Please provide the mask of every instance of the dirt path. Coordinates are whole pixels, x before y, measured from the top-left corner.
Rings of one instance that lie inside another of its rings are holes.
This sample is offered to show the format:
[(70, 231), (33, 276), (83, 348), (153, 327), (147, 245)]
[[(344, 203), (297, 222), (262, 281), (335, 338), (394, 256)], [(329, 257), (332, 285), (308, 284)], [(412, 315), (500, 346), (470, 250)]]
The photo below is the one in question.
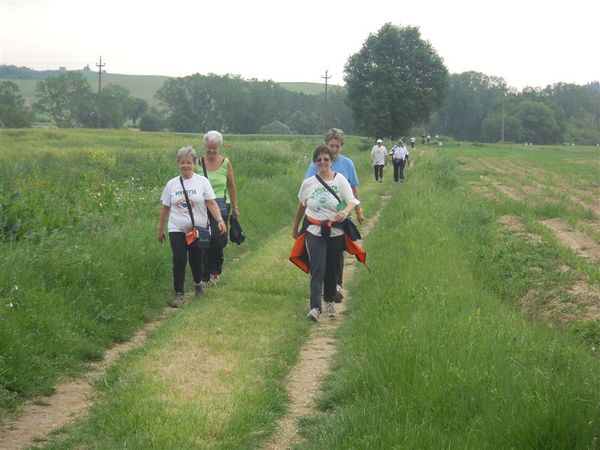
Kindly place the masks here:
[(149, 323), (135, 334), (132, 339), (121, 344), (116, 345), (107, 351), (103, 360), (93, 364), (90, 371), (81, 378), (67, 381), (58, 384), (55, 388), (55, 393), (50, 396), (42, 397), (26, 403), (21, 407), (15, 420), (0, 426), (0, 450), (13, 450), (25, 448), (43, 440), (47, 434), (64, 426), (85, 414), (92, 403), (95, 394), (94, 381), (103, 375), (109, 366), (125, 353), (143, 344), (147, 338), (163, 321), (174, 310), (170, 308), (165, 308), (163, 314), (156, 320)]
[(586, 258), (594, 262), (600, 261), (600, 245), (593, 239), (584, 233), (572, 230), (570, 226), (565, 221), (560, 218), (555, 218), (542, 221), (545, 226), (552, 230), (558, 240), (563, 246), (567, 247)]
[[(276, 425), (277, 430), (271, 439), (265, 444), (264, 448), (270, 450), (290, 449), (301, 441), (297, 426), (300, 418), (316, 414), (315, 401), (320, 390), (322, 382), (330, 370), (330, 364), (336, 349), (336, 341), (335, 332), (341, 324), (346, 314), (346, 305), (350, 298), (350, 293), (344, 289), (344, 299), (342, 303), (336, 304), (336, 317), (330, 318), (323, 314), (318, 323), (313, 326), (307, 340), (301, 348), (298, 362), (292, 369), (288, 378), (287, 389), (290, 404), (287, 414), (280, 419)], [(367, 220), (360, 230), (363, 238), (367, 236), (379, 219), (381, 210), (391, 197), (384, 195), (379, 209), (375, 215)], [(345, 253), (344, 262), (344, 282), (352, 280), (356, 266), (354, 257)]]

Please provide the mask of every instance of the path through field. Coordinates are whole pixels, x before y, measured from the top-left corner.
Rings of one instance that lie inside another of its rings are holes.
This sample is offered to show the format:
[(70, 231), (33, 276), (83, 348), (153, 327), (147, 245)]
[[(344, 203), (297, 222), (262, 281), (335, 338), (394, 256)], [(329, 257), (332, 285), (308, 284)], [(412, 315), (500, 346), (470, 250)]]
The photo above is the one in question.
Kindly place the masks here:
[[(94, 382), (105, 374), (106, 370), (123, 354), (143, 344), (151, 333), (161, 325), (166, 317), (176, 310), (169, 308), (165, 308), (162, 316), (138, 331), (130, 341), (116, 345), (107, 351), (104, 359), (92, 365), (91, 369), (83, 377), (59, 383), (56, 387), (54, 394), (28, 402), (21, 407), (16, 420), (0, 425), (0, 450), (13, 450), (22, 449), (44, 441), (47, 435), (82, 417), (91, 405), (95, 394)], [(346, 313), (346, 303), (336, 304), (337, 315), (333, 320), (323, 315), (321, 320), (312, 330), (301, 351), (299, 362), (293, 369), (289, 378), (288, 391), (291, 401), (289, 412), (277, 426), (280, 431), (265, 448), (288, 448), (298, 441), (297, 424), (298, 417), (314, 414), (314, 401), (320, 389), (320, 382), (329, 370), (329, 363), (335, 351), (335, 332), (341, 323)], [(366, 237), (379, 218), (379, 211), (373, 217), (369, 218), (361, 228), (362, 235)], [(352, 277), (354, 266), (354, 257), (345, 257), (345, 280), (349, 281)], [(383, 196), (380, 210), (390, 197)], [(346, 290), (344, 302), (348, 302), (350, 295)]]
[[(330, 364), (336, 348), (335, 332), (341, 324), (346, 314), (346, 305), (350, 298), (349, 292), (344, 289), (344, 299), (342, 303), (336, 305), (336, 317), (330, 318), (323, 314), (319, 322), (313, 327), (307, 340), (302, 347), (298, 363), (292, 369), (288, 380), (287, 391), (290, 401), (288, 412), (276, 425), (277, 431), (267, 443), (264, 448), (270, 450), (290, 449), (301, 440), (298, 431), (298, 422), (303, 417), (316, 414), (315, 401), (321, 389), (321, 383), (330, 370)], [(381, 210), (390, 197), (382, 195), (382, 202), (380, 208), (374, 216), (367, 220), (361, 230), (362, 237), (366, 237), (378, 220)], [(344, 282), (352, 280), (355, 268), (355, 258), (345, 253), (344, 264)]]

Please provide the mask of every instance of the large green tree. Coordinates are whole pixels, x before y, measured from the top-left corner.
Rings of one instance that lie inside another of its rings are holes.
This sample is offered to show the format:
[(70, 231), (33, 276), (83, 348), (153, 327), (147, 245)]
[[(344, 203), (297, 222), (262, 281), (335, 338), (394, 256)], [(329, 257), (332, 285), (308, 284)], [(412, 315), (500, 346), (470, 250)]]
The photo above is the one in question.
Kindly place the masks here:
[(407, 134), (411, 127), (428, 120), (433, 110), (443, 102), (448, 88), (448, 72), (442, 60), (430, 44), (422, 39), (418, 27), (400, 27), (387, 23), (376, 34), (372, 34), (367, 38), (360, 51), (349, 58), (345, 67), (345, 79), (348, 96), (348, 103), (353, 113), (357, 127), (364, 133), (373, 136), (394, 138)]
[(2, 81), (0, 84), (0, 127), (15, 128), (22, 128), (31, 126), (33, 124), (34, 116), (33, 112), (27, 107), (17, 85), (10, 81)]
[(89, 82), (81, 72), (68, 72), (65, 74), (39, 81), (36, 86), (36, 101), (33, 106), (37, 112), (49, 114), (53, 119), (58, 127), (64, 128), (71, 127), (80, 127), (90, 122), (95, 109), (95, 97), (91, 90)]

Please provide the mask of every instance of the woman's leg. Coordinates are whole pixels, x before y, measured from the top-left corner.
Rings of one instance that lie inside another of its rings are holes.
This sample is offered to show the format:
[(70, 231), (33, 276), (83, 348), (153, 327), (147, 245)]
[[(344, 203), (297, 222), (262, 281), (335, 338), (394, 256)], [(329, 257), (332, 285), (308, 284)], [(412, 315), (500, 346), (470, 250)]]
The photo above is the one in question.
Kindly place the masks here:
[(310, 309), (316, 308), (321, 312), (321, 299), (323, 291), (323, 284), (326, 272), (327, 246), (327, 241), (320, 237), (307, 233), (306, 236), (306, 243), (310, 264), (310, 273), (311, 277), (310, 282)]
[(332, 238), (331, 238), (326, 241), (326, 255), (323, 297), (326, 302), (334, 302), (336, 295), (336, 277), (339, 267), (341, 257), (344, 247), (344, 235)]
[(189, 261), (193, 277), (194, 282), (197, 286), (202, 280), (203, 268), (203, 254), (208, 250), (206, 249), (203, 250), (196, 247), (188, 247)]
[(173, 275), (174, 289), (176, 293), (184, 293), (184, 288), (185, 273), (187, 262), (188, 248), (184, 232), (169, 232), (169, 238), (173, 255)]

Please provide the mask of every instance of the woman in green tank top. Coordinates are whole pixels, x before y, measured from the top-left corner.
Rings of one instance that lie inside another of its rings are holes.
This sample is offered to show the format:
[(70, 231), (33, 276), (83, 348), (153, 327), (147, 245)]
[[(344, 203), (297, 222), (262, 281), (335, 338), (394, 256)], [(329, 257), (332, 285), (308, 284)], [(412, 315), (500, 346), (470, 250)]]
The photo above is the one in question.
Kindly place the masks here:
[[(239, 211), (237, 193), (232, 164), (228, 159), (218, 153), (223, 141), (222, 133), (213, 130), (206, 133), (203, 138), (206, 152), (201, 159), (201, 174), (208, 178), (219, 203), (223, 219), (227, 222), (230, 213), (235, 219), (239, 218)], [(224, 258), (223, 249), (227, 243), (227, 235), (213, 232), (213, 236), (210, 247), (204, 251), (204, 261), (202, 275), (202, 281), (205, 283), (218, 281), (222, 272)], [(214, 220), (210, 217), (212, 226)]]

